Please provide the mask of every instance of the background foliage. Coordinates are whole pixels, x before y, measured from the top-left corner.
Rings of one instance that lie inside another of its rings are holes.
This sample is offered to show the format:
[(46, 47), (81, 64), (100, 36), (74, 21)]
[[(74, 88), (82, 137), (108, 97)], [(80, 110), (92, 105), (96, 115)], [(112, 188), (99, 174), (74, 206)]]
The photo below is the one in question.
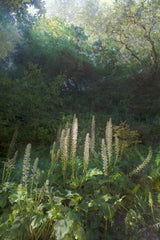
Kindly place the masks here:
[[(92, 0), (84, 1), (73, 0), (71, 1), (54, 1), (44, 16), (44, 3), (40, 1), (9, 1), (1, 2), (0, 19), (1, 36), (0, 53), (1, 68), (0, 83), (0, 104), (1, 118), (0, 122), (1, 136), (1, 149), (7, 151), (7, 146), (15, 128), (19, 127), (18, 142), (20, 143), (29, 141), (36, 144), (50, 144), (56, 137), (57, 130), (67, 115), (77, 114), (90, 117), (93, 113), (103, 120), (103, 115), (111, 116), (118, 123), (122, 120), (126, 120), (134, 127), (138, 127), (145, 141), (149, 141), (150, 130), (153, 134), (151, 141), (157, 144), (160, 136), (159, 123), (159, 111), (160, 101), (159, 92), (160, 88), (159, 81), (159, 28), (160, 10), (158, 1), (153, 2), (144, 0), (134, 1), (114, 1), (110, 4), (104, 1), (96, 1)], [(33, 6), (39, 10), (33, 15), (27, 11), (28, 6)], [(152, 130), (147, 129), (150, 124)]]
[(40, 0), (0, 1), (0, 172), (1, 176), (0, 195), (0, 239), (37, 239), (70, 240), (133, 239), (159, 239), (160, 166), (159, 148), (160, 136), (160, 84), (159, 80), (160, 70), (160, 38), (159, 34), (160, 18), (160, 0), (117, 0), (113, 1), (97, 0), (55, 0), (46, 3)]

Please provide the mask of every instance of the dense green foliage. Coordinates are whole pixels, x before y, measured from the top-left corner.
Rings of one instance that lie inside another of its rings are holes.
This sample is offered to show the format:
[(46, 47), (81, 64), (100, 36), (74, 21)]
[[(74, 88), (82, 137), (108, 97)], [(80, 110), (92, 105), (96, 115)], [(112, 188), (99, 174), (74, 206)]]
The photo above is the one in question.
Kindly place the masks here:
[[(64, 240), (77, 239), (87, 240), (114, 239), (146, 239), (149, 233), (149, 240), (159, 238), (158, 232), (159, 222), (159, 180), (160, 104), (160, 41), (159, 37), (160, 15), (160, 0), (117, 0), (113, 1), (101, 0), (56, 0), (46, 3), (47, 9), (43, 0), (7, 0), (0, 2), (0, 171), (2, 178), (0, 193), (0, 227), (1, 239), (60, 239)], [(31, 146), (30, 142), (40, 158), (30, 165)], [(91, 135), (88, 124), (93, 114)], [(54, 141), (50, 154), (49, 158), (48, 151)], [(24, 158), (21, 156), (27, 144)], [(112, 127), (111, 117), (116, 126)], [(95, 118), (97, 124), (95, 136)], [(105, 129), (106, 119), (110, 119), (107, 124)], [(147, 156), (148, 145), (150, 150)], [(18, 163), (14, 165), (17, 157)], [(70, 124), (73, 118), (73, 126)], [(23, 179), (19, 181), (21, 174)], [(39, 169), (37, 166), (39, 160)]]
[[(59, 137), (50, 150), (50, 160), (38, 158), (32, 161), (33, 157), (31, 154), (31, 144), (27, 145), (24, 156), (15, 164), (17, 154), (16, 152), (13, 158), (8, 158), (3, 168), (2, 181), (0, 191), (0, 207), (1, 211), (0, 222), (0, 239), (36, 239), (71, 240), (76, 239), (80, 240), (121, 239), (132, 240), (141, 239), (159, 239), (159, 172), (160, 168), (159, 163), (159, 156), (152, 153), (151, 147), (145, 159), (139, 150), (140, 146), (137, 145), (140, 139), (138, 133), (130, 129), (129, 125), (124, 122), (119, 126), (112, 126), (111, 118), (106, 125), (105, 136), (102, 140), (101, 151), (95, 140), (95, 117), (92, 118), (91, 134), (87, 133), (83, 151), (76, 147), (81, 144), (78, 138), (78, 119), (74, 115), (73, 126), (67, 123), (65, 127), (61, 132)], [(17, 180), (21, 174), (21, 181)]]
[[(19, 142), (31, 142), (37, 144), (51, 143), (59, 126), (66, 115), (72, 115), (76, 112), (88, 116), (93, 113), (102, 119), (105, 114), (110, 115), (115, 121), (126, 120), (136, 127), (136, 121), (143, 121), (144, 129), (139, 129), (146, 140), (151, 130), (147, 130), (147, 121), (153, 125), (153, 141), (157, 144), (160, 134), (159, 129), (155, 130), (159, 125), (159, 92), (160, 88), (159, 81), (159, 41), (158, 30), (160, 13), (158, 1), (151, 5), (150, 1), (142, 1), (136, 2), (120, 1), (110, 6), (90, 0), (80, 5), (74, 1), (59, 4), (55, 9), (57, 17), (46, 18), (38, 13), (33, 17), (27, 13), (26, 8), (29, 1), (21, 2), (6, 2), (1, 11), (1, 49), (0, 54), (1, 58), (0, 95), (0, 104), (1, 118), (0, 122), (1, 136), (1, 148), (5, 150), (15, 128), (19, 128)], [(66, 4), (75, 13), (73, 18), (66, 12), (62, 14), (65, 19), (59, 18), (59, 9), (66, 8)], [(41, 5), (37, 2), (32, 2), (40, 9)], [(90, 15), (86, 14), (90, 7)], [(21, 19), (18, 14), (21, 13)], [(83, 17), (85, 22), (81, 21)]]

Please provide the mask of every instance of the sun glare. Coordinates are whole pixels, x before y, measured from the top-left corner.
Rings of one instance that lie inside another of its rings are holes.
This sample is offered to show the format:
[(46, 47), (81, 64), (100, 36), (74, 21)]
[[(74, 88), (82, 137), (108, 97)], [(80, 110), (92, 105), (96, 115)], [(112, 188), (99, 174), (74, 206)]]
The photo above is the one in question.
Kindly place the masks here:
[(37, 14), (38, 10), (33, 7), (35, 6), (28, 6), (28, 11), (31, 15), (35, 16), (33, 15)]
[[(49, 17), (53, 14), (52, 9), (52, 5), (54, 1), (55, 0), (45, 0), (46, 15), (46, 17)], [(103, 4), (106, 5), (110, 6), (113, 5), (113, 2), (114, 4), (115, 0), (99, 0), (99, 3), (103, 5)], [(78, 0), (79, 4), (81, 4), (81, 2), (82, 1)], [(83, 5), (83, 0), (82, 3)]]

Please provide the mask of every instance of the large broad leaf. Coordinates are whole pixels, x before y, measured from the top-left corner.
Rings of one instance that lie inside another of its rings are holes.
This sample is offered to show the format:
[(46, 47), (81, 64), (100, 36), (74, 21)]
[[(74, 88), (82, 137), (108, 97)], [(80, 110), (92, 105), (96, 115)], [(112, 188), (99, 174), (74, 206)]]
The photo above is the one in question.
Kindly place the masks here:
[(23, 223), (24, 218), (23, 220), (18, 219), (20, 220), (17, 219), (14, 223), (10, 229), (8, 229), (7, 237), (9, 237), (5, 239), (19, 239), (28, 240), (28, 236), (26, 226), (26, 224), (28, 222), (24, 221)]
[(33, 229), (37, 228), (42, 224), (46, 223), (47, 219), (48, 218), (44, 215), (45, 216), (35, 216), (34, 215), (33, 220), (31, 224), (31, 225)]
[(69, 233), (70, 230), (73, 223), (73, 220), (69, 219), (64, 219), (62, 220), (56, 221), (55, 225), (54, 226), (54, 231), (56, 238), (56, 240), (62, 240), (65, 236), (65, 235)]
[(86, 178), (91, 178), (94, 177), (92, 176), (103, 175), (103, 172), (100, 170), (96, 168), (92, 169), (87, 172)]
[(5, 234), (8, 229), (9, 221), (8, 220), (4, 222), (5, 223), (0, 224), (0, 237), (3, 236), (4, 232)]

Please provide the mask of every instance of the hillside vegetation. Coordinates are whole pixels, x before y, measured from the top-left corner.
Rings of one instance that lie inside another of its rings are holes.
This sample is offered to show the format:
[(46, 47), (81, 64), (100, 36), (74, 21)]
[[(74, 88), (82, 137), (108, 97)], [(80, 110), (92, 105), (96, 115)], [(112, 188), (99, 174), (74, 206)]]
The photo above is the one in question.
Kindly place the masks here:
[(71, 240), (111, 240), (160, 239), (159, 225), (160, 177), (160, 84), (159, 80), (160, 72), (160, 4), (158, 0), (121, 0), (117, 1), (93, 0), (70, 0), (66, 1), (60, 0), (47, 1), (37, 0), (0, 1), (0, 175), (1, 182), (0, 189), (0, 239)]

